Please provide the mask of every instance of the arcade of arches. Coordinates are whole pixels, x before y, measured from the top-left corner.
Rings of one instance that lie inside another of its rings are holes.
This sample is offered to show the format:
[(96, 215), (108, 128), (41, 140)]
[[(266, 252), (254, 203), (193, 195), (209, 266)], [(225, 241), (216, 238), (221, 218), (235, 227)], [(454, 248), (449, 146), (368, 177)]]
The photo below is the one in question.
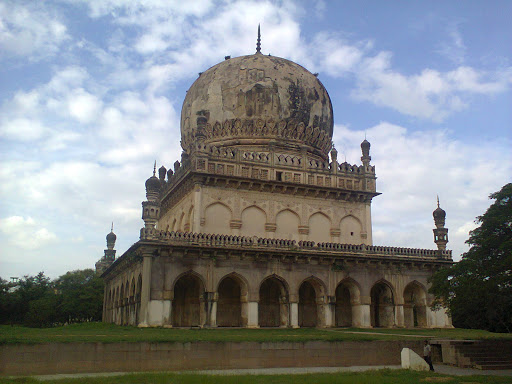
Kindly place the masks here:
[[(426, 289), (422, 284), (415, 280), (407, 284), (403, 290), (399, 291), (388, 281), (381, 279), (373, 283), (367, 299), (358, 282), (351, 278), (345, 278), (338, 282), (331, 296), (322, 280), (312, 276), (304, 280), (293, 290), (283, 277), (274, 274), (266, 277), (255, 287), (250, 287), (247, 279), (238, 274), (232, 273), (222, 277), (219, 281), (215, 292), (207, 292), (204, 277), (197, 273), (189, 271), (180, 276), (174, 281), (169, 308), (169, 315), (162, 325), (177, 327), (201, 327), (205, 326), (228, 327), (399, 327), (426, 327), (433, 326), (429, 320)], [(141, 274), (135, 284), (135, 278), (112, 289), (107, 293), (105, 306), (106, 320), (123, 325), (138, 325), (140, 316), (141, 286)], [(256, 297), (251, 297), (250, 292), (257, 292)]]

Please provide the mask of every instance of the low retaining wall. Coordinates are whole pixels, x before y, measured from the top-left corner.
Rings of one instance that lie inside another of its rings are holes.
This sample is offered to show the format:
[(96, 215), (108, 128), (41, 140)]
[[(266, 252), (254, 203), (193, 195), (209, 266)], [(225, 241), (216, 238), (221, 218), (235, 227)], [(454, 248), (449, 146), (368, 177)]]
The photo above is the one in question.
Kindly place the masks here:
[(34, 375), (64, 373), (110, 372), (158, 371), (287, 367), (317, 367), (367, 365), (400, 365), (400, 355), (402, 348), (406, 347), (422, 354), (422, 341), (382, 341), (336, 342), (313, 341), (309, 342), (219, 342), (164, 343), (55, 343), (32, 345), (0, 345), (0, 375)]

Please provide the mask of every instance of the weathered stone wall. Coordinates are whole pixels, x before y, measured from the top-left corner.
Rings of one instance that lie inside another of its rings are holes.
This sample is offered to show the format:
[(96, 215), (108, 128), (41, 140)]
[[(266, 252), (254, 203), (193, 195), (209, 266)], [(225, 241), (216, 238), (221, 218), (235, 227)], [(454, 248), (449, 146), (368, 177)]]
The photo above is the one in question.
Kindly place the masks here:
[(231, 342), (221, 343), (205, 342), (183, 343), (61, 343), (30, 345), (0, 345), (0, 375), (35, 375), (63, 373), (159, 371), (220, 369), (290, 367), (316, 367), (366, 365), (399, 365), (401, 349), (407, 347), (421, 354), (422, 348), (422, 341), (329, 342), (313, 341), (309, 342), (269, 342), (265, 343), (247, 342)]

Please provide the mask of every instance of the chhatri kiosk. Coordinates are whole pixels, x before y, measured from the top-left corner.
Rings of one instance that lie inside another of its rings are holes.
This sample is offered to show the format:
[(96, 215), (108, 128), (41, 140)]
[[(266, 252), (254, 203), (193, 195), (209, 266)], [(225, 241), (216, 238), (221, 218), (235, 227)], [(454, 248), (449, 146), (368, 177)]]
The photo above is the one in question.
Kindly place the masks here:
[(107, 235), (108, 248), (96, 267), (106, 282), (103, 315), (104, 322), (141, 326), (193, 327), (452, 327), (445, 310), (431, 311), (428, 278), (439, 268), (452, 263), (452, 254), (446, 248), (448, 230), (444, 227), (445, 213), (439, 206), (434, 212), (436, 250), (376, 246), (372, 242), (371, 201), (377, 196), (375, 167), (371, 165), (370, 142), (363, 140), (361, 164), (339, 163), (333, 143), (333, 111), (328, 93), (316, 76), (298, 64), (282, 58), (261, 54), (259, 41), (254, 55), (226, 59), (202, 73), (186, 93), (181, 116), (181, 158), (169, 171), (163, 166), (145, 182), (147, 199), (142, 204), (143, 227), (138, 241), (116, 260), (114, 250), (115, 234)]

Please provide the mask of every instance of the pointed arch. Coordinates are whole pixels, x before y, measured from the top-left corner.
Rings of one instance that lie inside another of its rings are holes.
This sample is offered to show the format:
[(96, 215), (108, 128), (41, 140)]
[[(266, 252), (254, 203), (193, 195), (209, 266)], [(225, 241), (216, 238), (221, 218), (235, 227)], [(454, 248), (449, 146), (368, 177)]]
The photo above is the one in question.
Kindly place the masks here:
[(323, 306), (325, 298), (326, 287), (323, 281), (313, 275), (303, 280), (299, 286), (298, 296), (299, 300), (298, 305), (298, 325), (301, 327), (312, 327), (323, 326), (325, 322), (324, 320), (325, 316), (324, 308)]
[(258, 323), (260, 327), (281, 327), (289, 325), (289, 286), (285, 279), (275, 274), (273, 274), (263, 279), (260, 285), (259, 292), (258, 319)]
[(135, 283), (135, 279), (133, 276), (131, 282), (130, 287), (130, 291), (129, 296), (130, 298), (134, 298), (135, 296), (135, 292), (136, 288)]
[(360, 298), (361, 286), (353, 279), (348, 277), (340, 281), (335, 290), (335, 326), (340, 327), (344, 327), (359, 326), (359, 316), (357, 316), (357, 310), (360, 303)]
[(232, 214), (231, 210), (228, 206), (221, 202), (216, 202), (209, 205), (205, 208), (204, 214), (205, 222), (203, 230), (205, 233), (218, 234), (223, 234), (227, 235), (231, 234), (230, 222), (232, 218)]
[(314, 241), (318, 243), (325, 242), (331, 242), (331, 235), (330, 235), (332, 223), (330, 217), (323, 212), (318, 211), (314, 213), (310, 216), (308, 221), (309, 231), (309, 240)]
[(248, 287), (247, 280), (242, 276), (234, 272), (233, 272), (221, 278), (217, 287), (218, 300), (217, 303), (217, 326), (224, 327), (230, 327), (247, 326), (247, 297)]
[(300, 216), (294, 211), (288, 208), (284, 209), (277, 213), (275, 221), (276, 223), (276, 230), (275, 234), (276, 238), (295, 240), (298, 241), (299, 239), (299, 233), (298, 229), (300, 224)]
[(205, 288), (204, 280), (201, 275), (193, 271), (187, 271), (178, 276), (173, 283), (173, 289), (174, 297), (172, 301), (172, 325), (176, 327), (188, 327), (201, 326), (204, 318), (204, 309), (201, 303), (203, 299)]
[(370, 292), (371, 302), (370, 310), (371, 324), (374, 327), (391, 327), (395, 325), (395, 291), (391, 283), (384, 279), (379, 279), (372, 287)]
[(355, 216), (351, 214), (343, 217), (340, 221), (340, 226), (339, 226), (341, 234), (340, 239), (341, 242), (347, 244), (361, 244), (362, 222)]
[(426, 310), (427, 299), (426, 288), (416, 280), (409, 282), (404, 289), (403, 297), (404, 299), (404, 324), (406, 328), (421, 327), (428, 327), (427, 321)]
[(267, 214), (263, 209), (256, 205), (251, 205), (243, 210), (241, 214), (241, 218), (242, 224), (240, 232), (241, 236), (250, 236), (265, 237), (265, 225), (267, 221)]

